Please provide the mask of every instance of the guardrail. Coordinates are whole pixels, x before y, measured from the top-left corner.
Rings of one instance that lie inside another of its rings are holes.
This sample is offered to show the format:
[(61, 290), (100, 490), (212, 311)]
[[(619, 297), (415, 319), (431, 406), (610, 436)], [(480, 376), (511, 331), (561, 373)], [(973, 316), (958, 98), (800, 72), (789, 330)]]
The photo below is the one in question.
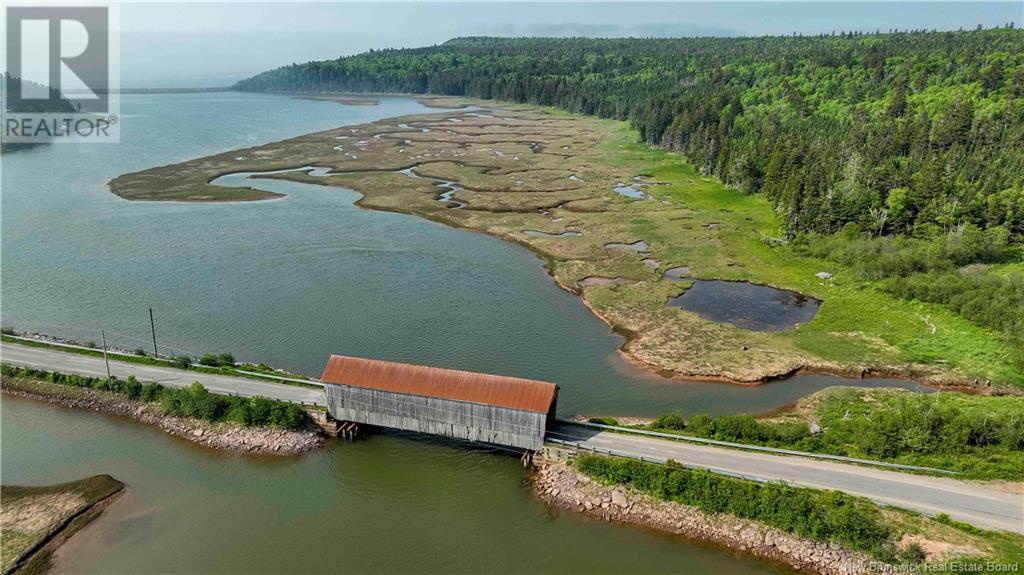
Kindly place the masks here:
[[(40, 344), (50, 347), (75, 349), (99, 353), (103, 353), (103, 348), (92, 347), (81, 345), (27, 337), (9, 334), (4, 334), (5, 337), (31, 343)], [(323, 383), (311, 380), (273, 375), (265, 373), (239, 369), (234, 367), (227, 367), (234, 373), (274, 380), (291, 382), (314, 386), (323, 387)], [(112, 359), (123, 358), (136, 359), (142, 357), (148, 360), (162, 363), (170, 367), (177, 367), (174, 359), (149, 355), (141, 356), (107, 348), (106, 352)], [(216, 366), (209, 366), (198, 362), (190, 365), (190, 367), (216, 369)], [(231, 374), (221, 374), (230, 376)]]
[(325, 387), (322, 382), (304, 379), (272, 375), (264, 373), (231, 368), (236, 373), (257, 376), (263, 378), (267, 378), (276, 380), (294, 382), (314, 386)]
[(802, 451), (738, 443), (692, 436), (675, 434), (586, 422), (581, 422), (563, 419), (555, 419), (560, 423), (605, 430), (701, 444), (775, 454), (866, 465), (912, 471), (922, 471), (959, 476), (960, 472), (943, 469), (871, 460), (835, 455), (807, 452)]
[[(595, 454), (603, 454), (634, 459), (637, 459), (642, 462), (647, 462), (661, 464), (665, 464), (667, 460), (659, 458), (645, 457), (642, 455), (637, 455), (610, 449), (602, 449), (592, 446), (588, 446), (577, 442), (573, 442), (549, 437), (544, 440), (561, 445), (570, 446), (582, 451), (588, 451)], [(721, 469), (715, 467), (695, 465), (677, 461), (676, 463), (685, 468), (696, 470), (702, 470), (711, 471), (717, 474), (763, 483), (769, 483), (773, 482), (762, 477), (758, 477)], [(775, 482), (780, 483), (793, 484), (783, 480), (778, 480)]]

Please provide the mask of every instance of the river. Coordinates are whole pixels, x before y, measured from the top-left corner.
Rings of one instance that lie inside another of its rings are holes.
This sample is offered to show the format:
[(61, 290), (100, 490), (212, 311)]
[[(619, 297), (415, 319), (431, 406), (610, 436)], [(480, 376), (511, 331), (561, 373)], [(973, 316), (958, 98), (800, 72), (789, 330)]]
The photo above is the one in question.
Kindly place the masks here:
[[(255, 93), (123, 95), (122, 143), (110, 145), (54, 145), (4, 155), (2, 179), (2, 324), (98, 342), (102, 327), (112, 345), (150, 349), (148, 307), (154, 308), (158, 345), (163, 353), (231, 352), (240, 360), (258, 361), (318, 376), (331, 352), (547, 380), (560, 384), (559, 408), (563, 415), (578, 413), (649, 416), (675, 410), (709, 413), (767, 411), (840, 380), (807, 375), (753, 389), (712, 383), (671, 381), (635, 368), (616, 352), (622, 341), (570, 294), (556, 287), (534, 255), (520, 246), (406, 215), (357, 209), (354, 192), (277, 182), (289, 197), (274, 201), (213, 204), (130, 202), (109, 194), (105, 182), (122, 173), (343, 125), (432, 110), (408, 98), (382, 98), (379, 106), (350, 106)], [(864, 381), (862, 385), (892, 385), (884, 381)]]
[(229, 454), (205, 449), (133, 421), (6, 396), (2, 398), (3, 481), (16, 484), (52, 483), (100, 473), (110, 474), (129, 485), (126, 493), (90, 527), (76, 535), (56, 555), (56, 572), (95, 573), (304, 573), (327, 572), (372, 573), (588, 573), (764, 574), (790, 572), (785, 567), (708, 547), (547, 508), (529, 493), (524, 483), (525, 472), (517, 457), (435, 440), (386, 433), (353, 443), (333, 440), (319, 452), (296, 458), (278, 459)]
[[(155, 311), (159, 344), (165, 352), (231, 352), (239, 359), (260, 361), (310, 374), (319, 374), (330, 352), (544, 379), (560, 383), (560, 412), (647, 416), (670, 411), (722, 413), (773, 409), (841, 379), (805, 376), (756, 388), (667, 380), (634, 368), (615, 352), (622, 341), (572, 296), (556, 287), (533, 254), (519, 246), (405, 215), (354, 208), (355, 192), (279, 181), (288, 198), (263, 202), (223, 204), (134, 203), (110, 195), (104, 183), (121, 173), (333, 127), (430, 110), (407, 98), (382, 98), (380, 107), (349, 106), (270, 95), (216, 93), (124, 95), (121, 145), (52, 145), (5, 155), (2, 177), (3, 325), (98, 341), (100, 327), (119, 346), (148, 348), (149, 306)], [(315, 455), (279, 460), (212, 452), (130, 421), (7, 397), (3, 398), (3, 482), (25, 484), (50, 483), (109, 472), (128, 485), (127, 495), (60, 551), (57, 570), (73, 572), (400, 572), (772, 573), (784, 568), (716, 549), (547, 509), (528, 493), (518, 458), (449, 442), (384, 433), (356, 443), (333, 441)]]

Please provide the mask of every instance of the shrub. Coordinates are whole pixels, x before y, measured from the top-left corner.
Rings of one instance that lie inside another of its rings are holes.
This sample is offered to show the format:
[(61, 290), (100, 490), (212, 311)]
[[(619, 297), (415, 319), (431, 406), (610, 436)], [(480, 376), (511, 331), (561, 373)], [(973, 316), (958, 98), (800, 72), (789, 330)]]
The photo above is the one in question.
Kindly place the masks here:
[(146, 402), (156, 401), (160, 399), (162, 390), (162, 386), (152, 382), (150, 382), (143, 385), (140, 391), (139, 399)]
[(970, 534), (975, 534), (975, 535), (984, 533), (982, 530), (970, 524), (953, 519), (946, 513), (940, 513), (933, 518), (938, 522), (945, 524)]
[(234, 366), (234, 358), (232, 354), (228, 353), (217, 354), (205, 353), (198, 361), (200, 364), (213, 367), (229, 367)]
[(725, 513), (759, 521), (797, 535), (821, 541), (837, 541), (852, 549), (882, 556), (892, 535), (890, 529), (882, 523), (878, 510), (870, 503), (839, 492), (823, 492), (776, 483), (765, 484), (717, 475), (706, 471), (685, 469), (673, 463), (663, 466), (630, 460), (583, 454), (576, 459), (575, 465), (581, 472), (607, 483), (624, 484), (663, 499), (696, 507), (708, 513)]
[(662, 429), (679, 430), (683, 430), (687, 428), (686, 422), (683, 416), (678, 413), (672, 413), (658, 417), (652, 424), (652, 427)]
[[(860, 392), (826, 396), (823, 403), (816, 407), (822, 428), (812, 435), (806, 423), (759, 420), (748, 415), (690, 416), (684, 421), (680, 414), (671, 414), (659, 417), (650, 428), (733, 442), (935, 467), (961, 472), (975, 478), (1020, 480), (1024, 458), (1024, 416), (1011, 409), (993, 412), (973, 401), (947, 402), (948, 394), (881, 394), (873, 401), (864, 401)], [(1005, 399), (1018, 405), (1020, 399)]]
[(900, 551), (897, 556), (903, 562), (911, 564), (919, 564), (924, 562), (926, 558), (926, 555), (923, 549), (919, 544), (915, 542), (907, 546)]
[(652, 428), (679, 431), (685, 430), (688, 434), (725, 441), (780, 445), (790, 444), (803, 440), (811, 435), (806, 425), (799, 423), (787, 423), (783, 424), (762, 422), (749, 415), (724, 415), (713, 417), (699, 414), (692, 416), (687, 420), (677, 413), (660, 416), (651, 424)]
[(6, 377), (20, 377), (48, 381), (55, 384), (106, 391), (123, 395), (130, 399), (148, 402), (158, 401), (161, 409), (166, 415), (199, 418), (210, 422), (229, 421), (249, 426), (274, 426), (293, 430), (300, 429), (306, 424), (307, 414), (301, 406), (260, 397), (254, 398), (231, 397), (213, 394), (197, 382), (183, 389), (166, 388), (154, 382), (141, 384), (133, 375), (124, 380), (116, 378), (97, 378), (31, 369), (0, 363), (0, 372)]

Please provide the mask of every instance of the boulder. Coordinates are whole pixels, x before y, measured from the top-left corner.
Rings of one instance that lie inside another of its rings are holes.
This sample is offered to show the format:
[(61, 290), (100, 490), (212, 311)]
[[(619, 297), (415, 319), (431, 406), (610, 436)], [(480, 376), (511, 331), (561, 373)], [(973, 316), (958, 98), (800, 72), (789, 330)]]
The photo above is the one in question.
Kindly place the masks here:
[(611, 497), (611, 502), (616, 505), (620, 507), (625, 507), (628, 505), (628, 501), (624, 493), (618, 490), (613, 490)]

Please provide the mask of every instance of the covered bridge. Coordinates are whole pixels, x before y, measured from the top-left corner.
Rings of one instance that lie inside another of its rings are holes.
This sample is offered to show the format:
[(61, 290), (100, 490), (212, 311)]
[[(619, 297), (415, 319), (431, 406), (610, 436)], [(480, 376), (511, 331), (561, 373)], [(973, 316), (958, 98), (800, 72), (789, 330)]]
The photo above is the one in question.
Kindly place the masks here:
[(548, 382), (344, 356), (332, 355), (321, 377), (325, 387), (329, 412), (335, 419), (533, 450), (539, 449), (543, 444), (547, 422), (554, 417), (558, 386)]

